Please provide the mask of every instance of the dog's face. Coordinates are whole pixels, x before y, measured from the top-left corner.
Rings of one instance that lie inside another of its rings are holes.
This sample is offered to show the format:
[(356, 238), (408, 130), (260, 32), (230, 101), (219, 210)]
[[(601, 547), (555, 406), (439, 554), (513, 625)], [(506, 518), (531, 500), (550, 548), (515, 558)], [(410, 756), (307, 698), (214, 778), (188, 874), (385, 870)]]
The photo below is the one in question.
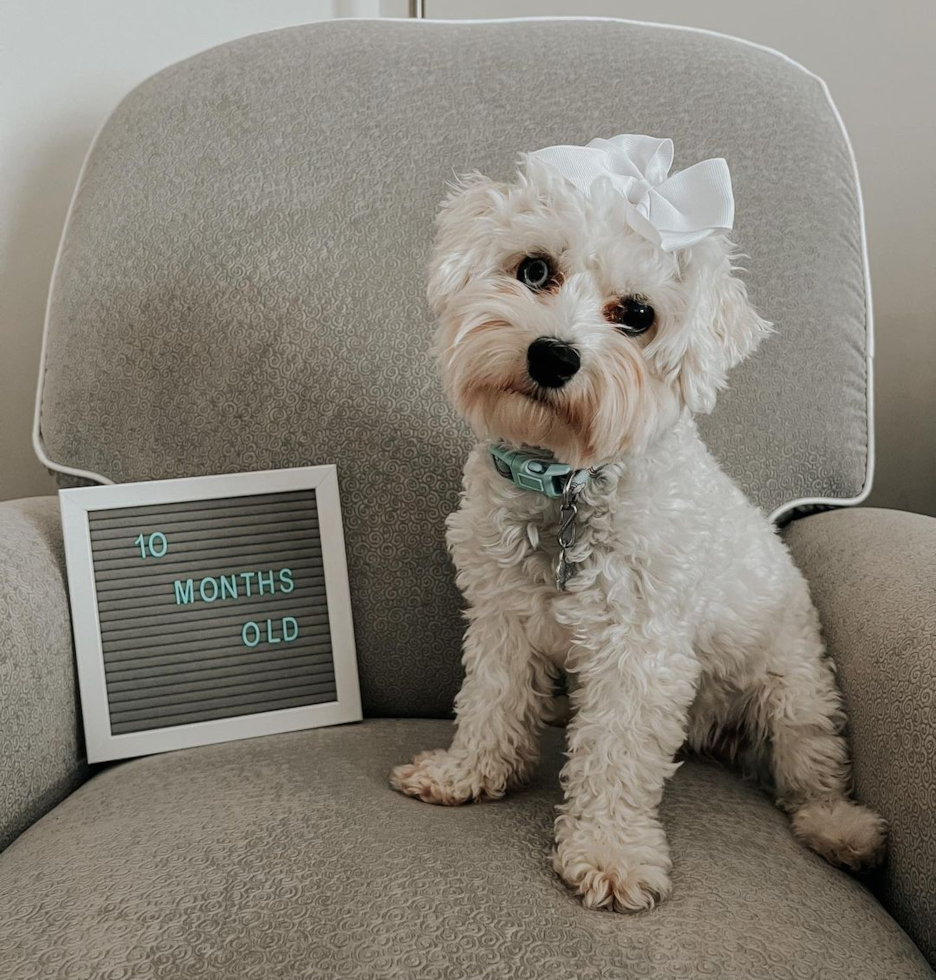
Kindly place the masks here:
[(447, 394), (479, 437), (550, 448), (559, 460), (580, 468), (645, 450), (658, 435), (678, 419), (682, 411), (709, 412), (730, 368), (746, 356), (769, 328), (749, 306), (743, 283), (732, 275), (730, 242), (716, 234), (678, 252), (666, 252), (631, 229), (626, 218), (627, 201), (611, 187), (599, 185), (587, 198), (535, 159), (527, 159), (514, 184), (497, 184), (482, 177), (469, 178), (442, 206), (428, 295), (440, 322), (436, 346)]

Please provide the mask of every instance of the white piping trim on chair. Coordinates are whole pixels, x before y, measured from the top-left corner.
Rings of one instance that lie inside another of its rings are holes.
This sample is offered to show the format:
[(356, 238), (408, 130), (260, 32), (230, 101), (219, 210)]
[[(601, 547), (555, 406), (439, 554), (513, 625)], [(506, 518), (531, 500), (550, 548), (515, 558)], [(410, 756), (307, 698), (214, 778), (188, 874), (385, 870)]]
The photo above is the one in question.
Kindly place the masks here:
[[(815, 80), (819, 85), (845, 140), (855, 181), (861, 237), (861, 252), (865, 290), (867, 347), (866, 358), (867, 432), (866, 473), (863, 489), (855, 496), (850, 498), (820, 497), (805, 497), (792, 500), (775, 509), (770, 516), (772, 522), (799, 508), (814, 506), (850, 506), (862, 503), (871, 492), (875, 465), (874, 406), (873, 389), (874, 325), (864, 203), (854, 149), (843, 120), (825, 81), (798, 62), (777, 50), (761, 44), (708, 29), (619, 18), (588, 16), (584, 17), (547, 17), (444, 20), (436, 19), (380, 18), (352, 18), (372, 22), (391, 20), (395, 23), (416, 25), (427, 24), (466, 25), (522, 22), (527, 21), (590, 21), (619, 23), (699, 34), (727, 40), (759, 50), (779, 58)], [(102, 132), (113, 113), (110, 113), (97, 131), (85, 156), (69, 206), (50, 281), (43, 331), (33, 429), (33, 447), (40, 461), (51, 470), (105, 484), (114, 482), (96, 473), (56, 463), (46, 455), (41, 439), (40, 420), (53, 290), (73, 212), (88, 162)], [(322, 21), (321, 27), (337, 21)]]
[(114, 481), (94, 472), (57, 463), (49, 458), (45, 450), (41, 434), (41, 411), (46, 367), (49, 326), (54, 287), (78, 195), (82, 184), (87, 166), (101, 134), (116, 109), (116, 106), (101, 123), (93, 137), (82, 162), (66, 214), (65, 221), (57, 249), (49, 284), (45, 310), (39, 367), (39, 373), (33, 419), (32, 440), (34, 451), (40, 462), (49, 469), (67, 475), (107, 485), (113, 484)]

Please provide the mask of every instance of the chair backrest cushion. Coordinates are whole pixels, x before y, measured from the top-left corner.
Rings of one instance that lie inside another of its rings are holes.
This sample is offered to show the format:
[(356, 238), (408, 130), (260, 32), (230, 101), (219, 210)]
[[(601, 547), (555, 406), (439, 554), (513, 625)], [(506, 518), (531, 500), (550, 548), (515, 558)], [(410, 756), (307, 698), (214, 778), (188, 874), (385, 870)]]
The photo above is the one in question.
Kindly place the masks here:
[(849, 144), (821, 81), (777, 54), (717, 35), (616, 21), (544, 21), (475, 23), (331, 22), (247, 37), (168, 68), (133, 91), (108, 120), (87, 162), (63, 242), (50, 304), (40, 420), (45, 451), (56, 464), (88, 470), (119, 482), (331, 462), (339, 466), (365, 708), (372, 714), (446, 714), (459, 680), (460, 605), (443, 542), (443, 518), (455, 505), (469, 434), (444, 402), (429, 350), (433, 327), (424, 297), (424, 275), (437, 207), (453, 174), (475, 170), (506, 179), (521, 150), (632, 131), (674, 138), (677, 167), (723, 155), (732, 169), (737, 205), (736, 240), (747, 255), (749, 294), (778, 331), (733, 377), (703, 433), (726, 468), (768, 513), (810, 498), (852, 499), (864, 490), (868, 467), (868, 324), (860, 201)]

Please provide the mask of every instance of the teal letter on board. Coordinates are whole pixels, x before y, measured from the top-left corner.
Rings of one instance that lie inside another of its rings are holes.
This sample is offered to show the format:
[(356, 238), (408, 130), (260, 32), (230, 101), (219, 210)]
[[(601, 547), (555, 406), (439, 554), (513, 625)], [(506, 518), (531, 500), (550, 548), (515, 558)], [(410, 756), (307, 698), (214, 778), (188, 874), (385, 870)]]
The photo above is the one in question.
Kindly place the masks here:
[(178, 580), (174, 582), (175, 598), (176, 604), (188, 604), (194, 602), (194, 598), (193, 579), (184, 581)]
[(148, 557), (147, 552), (147, 543), (149, 548), (149, 555), (156, 558), (161, 558), (166, 555), (168, 548), (168, 542), (164, 533), (158, 531), (151, 534), (147, 542), (142, 533), (135, 539), (133, 543), (139, 546), (141, 551), (141, 558), (145, 559)]
[(279, 571), (280, 587), (281, 591), (285, 593), (289, 593), (293, 591), (295, 587), (291, 569), (287, 568), (284, 568)]
[[(201, 580), (199, 590), (202, 600), (210, 603), (217, 599), (219, 592), (218, 582), (213, 578), (207, 577)], [(210, 595), (206, 594), (206, 587), (209, 583), (211, 587)]]
[(238, 597), (236, 574), (228, 576), (223, 575), (219, 576), (221, 599)]
[(297, 620), (293, 617), (289, 616), (285, 616), (282, 621), (283, 641), (290, 642), (297, 638), (299, 631)]
[(274, 574), (272, 570), (270, 570), (266, 579), (263, 572), (258, 572), (257, 575), (258, 587), (259, 595), (264, 595), (265, 591), (265, 586), (268, 588), (270, 593), (275, 592), (274, 581)]
[[(260, 641), (260, 628), (255, 622), (251, 621), (244, 624), (242, 631), (242, 640), (244, 644), (249, 647), (256, 647)], [(249, 633), (252, 637), (252, 640), (247, 638)]]

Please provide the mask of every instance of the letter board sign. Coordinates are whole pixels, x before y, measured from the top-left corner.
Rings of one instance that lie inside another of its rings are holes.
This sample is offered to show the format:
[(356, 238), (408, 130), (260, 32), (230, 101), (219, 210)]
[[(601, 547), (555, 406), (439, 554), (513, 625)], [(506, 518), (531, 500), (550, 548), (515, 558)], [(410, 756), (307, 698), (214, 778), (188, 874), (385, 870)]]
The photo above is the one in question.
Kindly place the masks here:
[(63, 490), (60, 495), (79, 679), (89, 762), (95, 762), (232, 739), (361, 720), (361, 711), (346, 564), (335, 466), (317, 467)]

